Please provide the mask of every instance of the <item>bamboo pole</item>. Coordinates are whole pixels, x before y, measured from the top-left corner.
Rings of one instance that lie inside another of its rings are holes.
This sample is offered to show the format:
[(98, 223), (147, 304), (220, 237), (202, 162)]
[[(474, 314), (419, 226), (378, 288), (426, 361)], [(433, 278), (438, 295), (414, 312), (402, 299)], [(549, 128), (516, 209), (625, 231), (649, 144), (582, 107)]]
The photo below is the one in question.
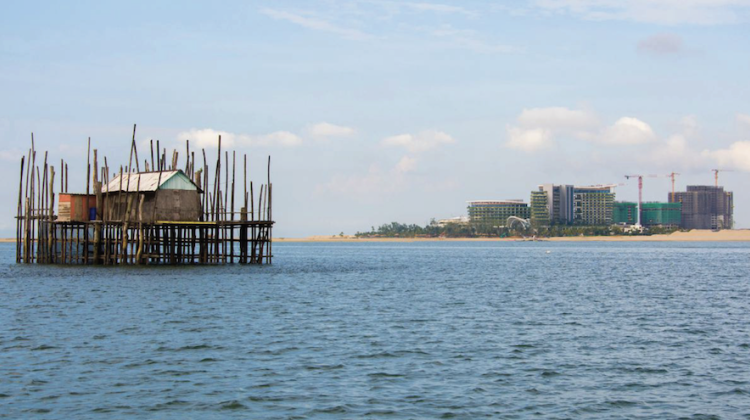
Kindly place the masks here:
[(139, 203), (138, 208), (139, 230), (138, 239), (138, 246), (136, 256), (136, 264), (141, 264), (142, 260), (144, 240), (143, 221), (143, 217), (142, 215), (143, 211), (143, 207), (145, 195), (140, 195)]
[(208, 169), (205, 148), (202, 149), (203, 161), (204, 176), (203, 189), (202, 187), (203, 193), (202, 200), (203, 214), (202, 221), (208, 221), (208, 208), (207, 204), (208, 204), (207, 198), (208, 194)]
[(105, 265), (109, 263), (110, 251), (110, 234), (109, 230), (107, 226), (108, 219), (107, 215), (109, 209), (109, 213), (111, 213), (110, 206), (111, 208), (111, 203), (109, 199), (109, 169), (107, 159), (105, 155), (104, 160), (105, 164), (105, 168), (103, 172), (104, 185), (108, 185), (107, 186), (106, 194), (103, 199), (102, 214), (102, 226), (104, 230), (105, 234), (104, 243), (105, 244), (104, 251), (104, 258), (103, 262)]
[[(235, 196), (235, 186), (236, 164), (236, 153), (234, 150), (232, 156), (233, 157), (232, 166), (232, 172), (231, 195), (231, 204), (230, 221), (234, 224)], [(234, 233), (235, 229), (233, 224), (230, 231), (230, 263), (233, 263), (234, 255)]]
[[(269, 154), (268, 158), (267, 169), (267, 192), (266, 190), (267, 196), (266, 202), (267, 210), (266, 215), (268, 221), (272, 221), (271, 214), (271, 188), (270, 175), (271, 161), (271, 157)], [(270, 253), (270, 247), (269, 250)]]
[(119, 182), (119, 186), (117, 198), (117, 207), (114, 218), (119, 220), (123, 219), (122, 211), (122, 207), (123, 173), (123, 168), (121, 165), (120, 167)]
[(225, 151), (225, 187), (223, 195), (224, 200), (224, 204), (223, 209), (224, 215), (223, 220), (226, 221), (227, 219), (228, 200), (229, 184), (229, 172), (228, 155), (228, 151)]
[(99, 264), (101, 256), (100, 254), (101, 246), (102, 213), (103, 209), (102, 196), (102, 183), (99, 177), (98, 156), (98, 150), (94, 148), (94, 190), (96, 207), (94, 221), (94, 237), (93, 264)]
[(218, 195), (220, 187), (221, 169), (221, 134), (218, 137), (218, 147), (217, 162), (215, 172), (214, 187), (212, 207), (212, 212), (214, 216), (214, 220), (216, 220), (216, 213), (217, 209), (216, 207)]
[(21, 258), (21, 248), (22, 244), (21, 240), (22, 236), (21, 231), (22, 221), (21, 223), (22, 209), (23, 179), (24, 168), (25, 160), (25, 156), (21, 156), (21, 164), (19, 182), (19, 190), (16, 221), (17, 222), (16, 233), (16, 263), (20, 262)]
[(86, 192), (87, 200), (89, 195), (90, 187), (90, 178), (91, 174), (90, 173), (91, 169), (90, 165), (91, 145), (90, 136), (88, 139), (87, 160), (86, 184)]
[(34, 182), (34, 175), (36, 151), (35, 150), (33, 132), (31, 135), (30, 164), (27, 170), (25, 207), (26, 211), (25, 230), (24, 259), (26, 263), (30, 263), (32, 258), (33, 236), (32, 216), (33, 210)]
[[(244, 211), (247, 212), (248, 204), (248, 200), (247, 177), (247, 154), (243, 154), (244, 158), (244, 165), (243, 188), (243, 195)], [(245, 222), (247, 219), (247, 214), (245, 214)]]
[(47, 203), (47, 187), (48, 165), (47, 163), (48, 153), (49, 152), (45, 151), (43, 175), (41, 179), (41, 183), (39, 191), (39, 205), (40, 207), (37, 216), (38, 234), (39, 236), (37, 240), (37, 258), (38, 262), (46, 262), (46, 241), (47, 237), (46, 232), (43, 231), (44, 221), (44, 215)]
[(158, 188), (161, 183), (162, 172), (160, 167), (158, 178), (157, 181), (157, 187), (155, 191), (154, 192), (154, 203), (150, 223), (155, 223), (156, 221), (157, 202), (158, 200), (159, 190)]
[(49, 209), (48, 236), (48, 263), (55, 263), (55, 234), (56, 236), (55, 226), (53, 225), (54, 217), (54, 187), (55, 175), (54, 166), (50, 165), (49, 197), (49, 201), (48, 205)]
[(190, 171), (190, 153), (189, 140), (190, 139), (186, 140), (186, 158), (185, 175), (186, 173), (189, 177)]
[(29, 156), (28, 160), (29, 164), (29, 169), (27, 169), (26, 176), (25, 198), (29, 198), (29, 185), (30, 173), (33, 173), (33, 166), (34, 164), (32, 160), (34, 151), (34, 140), (33, 133), (31, 133), (31, 147), (29, 150)]
[[(135, 140), (136, 130), (136, 124), (134, 124), (132, 139), (132, 146), (135, 156), (136, 168), (136, 172), (140, 172), (138, 155), (137, 150), (137, 145)], [(130, 169), (129, 172), (131, 172)]]
[(34, 190), (35, 194), (32, 195), (32, 217), (35, 219), (32, 223), (32, 262), (38, 262), (38, 238), (35, 242), (36, 236), (38, 233), (38, 223), (39, 221), (35, 214), (38, 213), (38, 209), (36, 208), (39, 204), (41, 200), (40, 176), (39, 171), (39, 167), (37, 164), (36, 168), (36, 174)]

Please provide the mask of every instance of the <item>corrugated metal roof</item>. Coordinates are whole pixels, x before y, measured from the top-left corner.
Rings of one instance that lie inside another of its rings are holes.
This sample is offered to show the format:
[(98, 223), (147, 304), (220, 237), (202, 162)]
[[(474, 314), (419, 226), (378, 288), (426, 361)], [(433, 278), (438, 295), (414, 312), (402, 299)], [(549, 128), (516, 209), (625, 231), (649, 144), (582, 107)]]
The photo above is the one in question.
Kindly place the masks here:
[[(173, 182), (169, 185), (180, 185), (181, 187), (175, 189), (194, 189), (198, 190), (197, 186), (180, 170), (174, 171), (151, 172), (137, 173), (125, 173), (122, 177), (122, 184), (120, 181), (120, 175), (118, 174), (106, 185), (102, 186), (102, 192), (115, 192), (119, 191), (132, 192), (151, 192), (164, 187), (168, 181), (176, 176), (182, 178), (182, 182), (177, 183)], [(194, 188), (188, 188), (190, 184)], [(176, 188), (166, 188), (170, 190)]]

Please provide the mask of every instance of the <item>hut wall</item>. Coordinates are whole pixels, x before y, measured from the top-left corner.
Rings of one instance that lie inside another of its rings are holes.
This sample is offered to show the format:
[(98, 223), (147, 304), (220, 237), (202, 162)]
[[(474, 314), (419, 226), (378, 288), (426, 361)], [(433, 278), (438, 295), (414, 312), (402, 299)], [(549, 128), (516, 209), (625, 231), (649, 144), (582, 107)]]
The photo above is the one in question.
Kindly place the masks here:
[(58, 206), (58, 221), (65, 222), (71, 221), (82, 222), (90, 220), (90, 208), (96, 208), (96, 195), (74, 194), (61, 193), (59, 195)]
[[(144, 199), (142, 219), (143, 223), (151, 223), (157, 221), (173, 221), (190, 222), (199, 221), (201, 212), (199, 192), (195, 190), (157, 190), (156, 192), (134, 193), (110, 193), (109, 197), (105, 197), (106, 207), (113, 209), (112, 220), (125, 220), (128, 200), (132, 197), (131, 209), (127, 220), (134, 222), (140, 222), (138, 213), (139, 205), (139, 195), (144, 195)], [(154, 213), (154, 206), (157, 207)]]
[[(169, 190), (161, 189), (156, 191), (156, 221), (199, 221), (201, 214), (201, 202), (198, 190)], [(151, 209), (153, 211), (153, 203)], [(144, 202), (144, 208), (146, 207)]]

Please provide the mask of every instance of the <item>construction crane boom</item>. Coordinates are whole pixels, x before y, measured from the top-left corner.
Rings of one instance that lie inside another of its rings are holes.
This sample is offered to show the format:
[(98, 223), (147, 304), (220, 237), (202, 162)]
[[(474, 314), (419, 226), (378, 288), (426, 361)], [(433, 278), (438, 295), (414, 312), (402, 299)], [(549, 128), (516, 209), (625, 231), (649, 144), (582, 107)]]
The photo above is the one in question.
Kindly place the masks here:
[(668, 175), (671, 179), (671, 187), (672, 185), (671, 194), (671, 202), (675, 202), (675, 179), (677, 175), (680, 175), (680, 173), (672, 172)]
[(638, 178), (638, 200), (637, 217), (637, 221), (636, 226), (641, 227), (641, 217), (642, 199), (642, 195), (643, 179), (644, 175), (625, 175), (625, 179)]
[(715, 183), (715, 187), (718, 187), (718, 176), (719, 172), (734, 172), (734, 170), (724, 169), (713, 169), (710, 171), (714, 172)]
[(653, 174), (643, 175), (639, 174), (631, 175), (625, 175), (625, 179), (638, 178), (638, 193), (637, 226), (640, 227), (641, 225), (642, 195), (643, 187), (643, 177), (649, 178), (672, 177), (673, 181), (673, 196), (674, 194), (674, 175), (679, 175), (673, 172), (672, 174), (668, 175), (661, 175)]

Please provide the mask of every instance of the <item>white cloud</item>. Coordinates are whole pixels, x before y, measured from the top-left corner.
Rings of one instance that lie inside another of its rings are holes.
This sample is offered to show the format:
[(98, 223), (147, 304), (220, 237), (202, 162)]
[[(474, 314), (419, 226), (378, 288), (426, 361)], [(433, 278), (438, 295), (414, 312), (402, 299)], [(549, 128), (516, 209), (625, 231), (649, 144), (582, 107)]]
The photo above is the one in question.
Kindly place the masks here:
[(750, 126), (750, 115), (742, 114), (743, 113), (738, 113), (736, 117), (737, 121), (742, 124), (747, 125), (749, 128)]
[(665, 171), (671, 171), (675, 170), (686, 171), (704, 170), (711, 166), (711, 162), (708, 157), (693, 149), (689, 145), (688, 138), (683, 134), (675, 134), (649, 148), (647, 153), (638, 153), (638, 160), (647, 164), (651, 167), (658, 168)]
[(721, 149), (713, 151), (705, 151), (701, 154), (710, 158), (717, 164), (719, 168), (745, 171), (750, 173), (750, 141), (739, 141), (730, 145), (730, 147), (726, 149)]
[(692, 115), (684, 116), (680, 121), (680, 125), (682, 134), (687, 137), (690, 138), (698, 137), (700, 134), (700, 127), (696, 116)]
[(220, 135), (222, 138), (222, 146), (227, 147), (232, 147), (235, 143), (235, 134), (224, 131), (208, 129), (192, 129), (187, 131), (181, 132), (177, 135), (179, 141), (189, 140), (196, 143), (199, 148), (213, 148), (218, 146), (218, 139)]
[(546, 13), (556, 13), (569, 14), (590, 20), (622, 20), (667, 25), (689, 24), (706, 25), (732, 24), (746, 21), (750, 10), (750, 0), (531, 0), (531, 4)]
[(632, 117), (622, 117), (609, 127), (605, 127), (600, 123), (596, 114), (588, 110), (578, 110), (561, 107), (540, 108), (524, 109), (517, 119), (516, 124), (506, 126), (506, 147), (530, 153), (554, 148), (556, 138), (561, 137), (611, 145), (636, 145), (653, 141), (657, 138), (652, 129), (647, 123)]
[(313, 16), (304, 16), (304, 15), (275, 9), (263, 8), (259, 12), (278, 20), (284, 20), (312, 30), (326, 32), (335, 34), (347, 39), (356, 40), (363, 40), (372, 38), (372, 36), (356, 29), (344, 27)]
[(603, 142), (611, 144), (626, 145), (632, 145), (648, 143), (656, 140), (656, 136), (652, 129), (647, 123), (632, 117), (622, 117), (613, 125), (607, 128), (603, 135)]
[(540, 108), (524, 109), (518, 119), (518, 124), (526, 128), (543, 128), (553, 132), (571, 134), (577, 137), (588, 138), (592, 130), (596, 128), (599, 123), (596, 115), (589, 111), (585, 110), (575, 110), (562, 107), (548, 107), (546, 108)]
[(15, 148), (13, 149), (0, 150), (0, 160), (4, 161), (13, 162), (20, 162), (21, 157), (27, 154), (18, 149)]
[[(380, 8), (390, 17), (397, 15), (405, 11), (409, 11), (442, 14), (445, 15), (449, 14), (458, 15), (463, 15), (467, 17), (477, 17), (478, 13), (463, 7), (449, 4), (428, 2), (409, 2), (398, 0), (394, 1), (384, 0), (370, 0), (359, 3), (373, 5)], [(346, 2), (347, 6), (355, 5), (359, 2)]]
[(214, 148), (218, 146), (218, 138), (221, 134), (222, 147), (253, 146), (277, 146), (291, 147), (300, 145), (303, 141), (302, 138), (295, 134), (287, 131), (278, 131), (262, 135), (237, 134), (208, 128), (209, 129), (193, 129), (179, 133), (176, 138), (181, 141), (186, 139), (196, 143), (199, 148)]
[(277, 131), (269, 134), (257, 136), (241, 136), (242, 143), (252, 146), (268, 146), (279, 145), (287, 147), (299, 146), (304, 141), (300, 137), (293, 133), (286, 131)]
[(413, 153), (418, 153), (434, 149), (442, 145), (455, 143), (455, 140), (449, 135), (441, 131), (433, 130), (428, 130), (413, 134), (402, 134), (389, 137), (382, 140), (382, 144), (386, 146), (402, 147)]
[(476, 16), (476, 13), (459, 6), (450, 5), (433, 3), (427, 3), (421, 2), (419, 3), (404, 3), (405, 6), (418, 11), (434, 12), (438, 13), (449, 14), (463, 14), (469, 16)]
[(344, 126), (340, 126), (325, 122), (321, 122), (308, 127), (307, 131), (310, 136), (316, 139), (328, 139), (336, 137), (347, 137), (352, 136), (356, 131), (352, 128)]
[(537, 128), (527, 129), (509, 126), (506, 128), (507, 132), (508, 140), (505, 144), (508, 148), (525, 152), (534, 152), (554, 147), (551, 131), (543, 128)]
[(699, 126), (694, 116), (688, 116), (681, 120), (682, 132), (673, 135), (648, 148), (648, 153), (639, 153), (639, 160), (651, 166), (670, 171), (674, 170), (689, 171), (707, 171), (712, 168), (718, 168), (750, 172), (750, 141), (737, 141), (731, 144), (728, 148), (711, 150), (707, 149), (700, 151), (690, 147), (690, 139), (700, 140)]
[(684, 52), (683, 40), (679, 35), (667, 33), (662, 33), (653, 35), (640, 41), (637, 46), (638, 51), (644, 53), (660, 56), (678, 55)]
[(586, 110), (575, 110), (562, 107), (538, 108), (524, 109), (517, 119), (515, 126), (506, 126), (506, 133), (507, 139), (505, 146), (512, 149), (530, 153), (554, 148), (554, 138), (559, 135), (565, 135), (586, 140), (592, 139), (599, 124), (596, 115)]
[(417, 164), (417, 160), (413, 158), (407, 156), (403, 156), (401, 160), (396, 164), (395, 170), (400, 173), (406, 173), (415, 171)]

